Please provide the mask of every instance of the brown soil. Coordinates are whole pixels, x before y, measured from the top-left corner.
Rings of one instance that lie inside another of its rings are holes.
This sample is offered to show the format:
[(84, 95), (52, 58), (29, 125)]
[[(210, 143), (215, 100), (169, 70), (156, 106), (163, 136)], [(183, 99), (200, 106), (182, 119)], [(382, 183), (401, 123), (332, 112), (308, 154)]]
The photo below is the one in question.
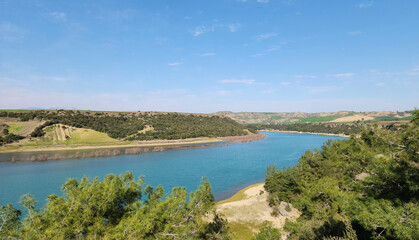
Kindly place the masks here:
[(242, 136), (238, 136), (224, 137), (220, 139), (222, 140), (231, 143), (242, 143), (254, 141), (260, 140), (265, 138), (266, 136), (266, 135), (261, 133), (257, 133), (255, 134), (250, 134)]

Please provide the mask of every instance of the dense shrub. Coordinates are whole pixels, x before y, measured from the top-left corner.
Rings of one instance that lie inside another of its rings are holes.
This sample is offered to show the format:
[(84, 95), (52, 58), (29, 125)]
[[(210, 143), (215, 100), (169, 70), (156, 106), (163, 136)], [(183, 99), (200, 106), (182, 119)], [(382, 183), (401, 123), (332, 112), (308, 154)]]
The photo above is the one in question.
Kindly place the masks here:
[[(47, 120), (47, 124), (54, 123), (58, 123), (80, 128), (87, 128), (106, 133), (113, 138), (136, 140), (171, 139), (179, 139), (201, 137), (217, 137), (246, 135), (246, 131), (244, 131), (244, 127), (233, 120), (228, 118), (218, 116), (204, 115), (169, 113), (143, 113), (139, 114), (133, 113), (113, 113), (99, 112), (93, 113), (67, 110), (49, 111), (20, 111), (0, 112), (2, 117), (14, 117), (19, 118), (23, 121), (35, 119), (42, 120)], [(39, 137), (45, 134), (42, 129), (46, 126), (45, 124), (35, 129), (31, 136), (34, 137)], [(147, 125), (152, 126), (154, 130), (140, 133)]]
[(295, 223), (289, 222), (285, 225), (285, 230), (291, 232), (290, 238), (303, 239), (410, 239), (419, 239), (419, 166), (419, 111), (414, 111), (414, 117), (409, 127), (399, 132), (375, 127), (364, 128), (360, 133), (360, 137), (353, 136), (348, 140), (328, 142), (323, 145), (321, 150), (307, 151), (301, 158), (296, 166), (282, 170), (276, 170), (274, 166), (268, 167), (265, 187), (270, 193), (270, 204), (274, 205), (281, 201), (289, 202), (303, 213)]
[[(20, 218), (21, 213), (10, 205), (0, 207), (0, 239), (7, 239), (229, 239), (226, 221), (216, 214), (214, 210), (215, 200), (212, 194), (210, 184), (204, 179), (196, 191), (188, 195), (184, 187), (176, 187), (167, 196), (161, 186), (155, 187), (145, 186), (141, 177), (136, 182), (131, 172), (119, 176), (111, 174), (106, 176), (103, 181), (84, 177), (79, 181), (75, 179), (68, 180), (62, 187), (64, 193), (63, 197), (52, 195), (48, 196), (46, 204), (41, 210), (37, 210), (34, 205), (36, 201), (29, 195), (22, 196), (21, 203), (28, 212), (22, 222)], [(203, 217), (210, 213), (214, 218), (206, 220)]]

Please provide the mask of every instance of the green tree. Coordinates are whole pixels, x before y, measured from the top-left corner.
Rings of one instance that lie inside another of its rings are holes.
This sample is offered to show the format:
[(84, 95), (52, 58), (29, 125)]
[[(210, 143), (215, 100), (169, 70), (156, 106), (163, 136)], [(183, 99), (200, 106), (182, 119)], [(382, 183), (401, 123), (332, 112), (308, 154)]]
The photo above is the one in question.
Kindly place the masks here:
[(15, 209), (11, 204), (6, 205), (8, 206), (0, 206), (0, 239), (13, 239), (17, 238), (20, 224), (20, 217), (21, 213), (20, 211)]
[(276, 228), (273, 227), (272, 223), (265, 221), (262, 225), (258, 233), (251, 239), (254, 240), (280, 240), (282, 235), (280, 230)]
[[(189, 195), (183, 187), (175, 187), (170, 194), (165, 195), (163, 188), (159, 186), (155, 188), (148, 186), (144, 187), (143, 179), (134, 180), (132, 173), (128, 172), (118, 176), (113, 174), (107, 175), (102, 182), (97, 178), (93, 179), (85, 177), (80, 180), (70, 179), (62, 186), (64, 197), (53, 195), (48, 196), (46, 205), (40, 210), (35, 209), (35, 200), (29, 195), (22, 196), (21, 203), (28, 213), (21, 223), (19, 217), (21, 213), (10, 205), (0, 207), (0, 217), (3, 221), (0, 230), (0, 238), (35, 239), (229, 239), (229, 235), (226, 221), (216, 214), (214, 210), (215, 202), (209, 182), (204, 179), (197, 190)], [(207, 219), (211, 214), (214, 219)], [(141, 200), (145, 196), (145, 200)]]

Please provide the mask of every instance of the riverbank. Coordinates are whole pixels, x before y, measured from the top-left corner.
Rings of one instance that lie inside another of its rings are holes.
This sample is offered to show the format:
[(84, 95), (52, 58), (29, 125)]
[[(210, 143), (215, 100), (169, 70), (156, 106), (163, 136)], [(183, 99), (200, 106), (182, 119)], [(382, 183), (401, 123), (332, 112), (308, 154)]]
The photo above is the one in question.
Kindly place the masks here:
[(293, 131), (276, 130), (258, 130), (260, 131), (275, 132), (290, 133), (307, 134), (318, 135), (333, 136), (344, 137), (349, 138), (350, 136), (345, 134), (341, 134), (325, 133), (309, 132)]
[(272, 223), (275, 228), (282, 228), (286, 219), (296, 219), (301, 214), (295, 209), (292, 207), (290, 217), (286, 217), (279, 214), (276, 216), (271, 215), (274, 209), (270, 207), (267, 200), (269, 195), (264, 188), (264, 183), (259, 183), (247, 187), (239, 191), (231, 197), (225, 200), (218, 202), (216, 206), (216, 211), (224, 216), (227, 220), (230, 228), (233, 233), (234, 237), (233, 239), (244, 239), (242, 240), (250, 239), (258, 230), (264, 221), (268, 221)]
[[(264, 134), (259, 133), (255, 134), (250, 134), (243, 136), (236, 136), (213, 138), (194, 138), (174, 140), (154, 140), (150, 141), (124, 142), (120, 142), (111, 144), (91, 145), (60, 145), (22, 146), (0, 147), (0, 161), (37, 161), (56, 160), (66, 158), (74, 158), (97, 157), (111, 156), (131, 154), (138, 154), (150, 152), (159, 152), (172, 149), (194, 148), (205, 147), (211, 145), (231, 143), (241, 143), (260, 140), (266, 137)], [(1, 155), (7, 155), (11, 159), (4, 160)]]

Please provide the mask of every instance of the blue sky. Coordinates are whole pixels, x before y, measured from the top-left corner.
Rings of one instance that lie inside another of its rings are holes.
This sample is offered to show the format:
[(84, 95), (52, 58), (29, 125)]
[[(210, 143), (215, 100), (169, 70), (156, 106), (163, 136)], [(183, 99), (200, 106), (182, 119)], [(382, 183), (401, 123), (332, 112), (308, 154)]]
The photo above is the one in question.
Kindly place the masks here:
[(97, 110), (138, 111), (214, 112), (223, 110), (238, 111), (290, 111), (323, 112), (345, 110), (363, 111), (386, 110), (409, 110), (419, 107), (419, 0), (398, 1), (394, 0), (260, 0), (122, 1), (40, 1), (0, 0), (0, 108), (71, 108)]

